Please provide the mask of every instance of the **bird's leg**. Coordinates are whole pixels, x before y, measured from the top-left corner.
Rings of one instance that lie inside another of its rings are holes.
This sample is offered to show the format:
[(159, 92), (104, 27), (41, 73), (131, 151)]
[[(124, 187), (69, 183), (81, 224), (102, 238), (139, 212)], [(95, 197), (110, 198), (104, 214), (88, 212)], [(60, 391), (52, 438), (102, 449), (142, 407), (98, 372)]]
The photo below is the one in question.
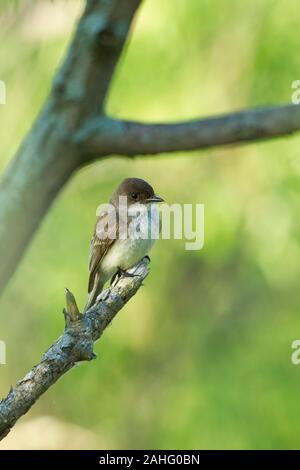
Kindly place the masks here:
[(131, 277), (131, 275), (124, 270), (122, 268), (118, 267), (116, 273), (112, 276), (110, 284), (110, 286), (112, 286), (116, 284), (122, 276), (127, 277)]
[(112, 285), (118, 282), (118, 280), (122, 277), (132, 278), (133, 277), (139, 276), (138, 274), (130, 273), (123, 269), (124, 268), (118, 267), (116, 272), (113, 276), (111, 280), (110, 285)]
[(136, 274), (127, 272), (127, 271), (120, 267), (118, 267), (118, 269), (117, 273), (119, 276), (119, 277), (123, 276), (124, 277), (135, 277), (139, 275)]
[(115, 274), (112, 277), (110, 282), (110, 286), (115, 285), (113, 284), (117, 283), (118, 280), (120, 276), (119, 270), (117, 270)]

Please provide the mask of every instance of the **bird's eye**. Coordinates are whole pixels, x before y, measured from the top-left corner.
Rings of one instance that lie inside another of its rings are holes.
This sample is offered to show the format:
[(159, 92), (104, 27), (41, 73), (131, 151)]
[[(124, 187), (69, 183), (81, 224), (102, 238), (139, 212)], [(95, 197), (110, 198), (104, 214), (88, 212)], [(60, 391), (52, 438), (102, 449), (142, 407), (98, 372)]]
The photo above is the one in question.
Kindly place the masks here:
[(138, 196), (138, 194), (137, 193), (133, 193), (131, 194), (132, 198), (136, 200)]

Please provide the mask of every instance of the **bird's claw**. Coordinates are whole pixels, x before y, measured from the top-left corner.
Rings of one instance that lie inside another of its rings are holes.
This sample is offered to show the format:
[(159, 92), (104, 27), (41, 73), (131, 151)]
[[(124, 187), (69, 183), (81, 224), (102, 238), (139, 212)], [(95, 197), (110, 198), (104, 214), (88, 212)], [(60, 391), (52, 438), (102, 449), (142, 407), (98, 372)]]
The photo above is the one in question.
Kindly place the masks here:
[(119, 267), (118, 266), (118, 270), (116, 274), (120, 277), (128, 277), (130, 278), (138, 276), (136, 275), (138, 274), (131, 273)]
[(138, 274), (132, 273), (129, 272), (120, 267), (118, 267), (118, 269), (114, 275), (113, 276), (110, 283), (111, 286), (115, 285), (121, 277), (123, 277), (132, 278), (138, 276)]

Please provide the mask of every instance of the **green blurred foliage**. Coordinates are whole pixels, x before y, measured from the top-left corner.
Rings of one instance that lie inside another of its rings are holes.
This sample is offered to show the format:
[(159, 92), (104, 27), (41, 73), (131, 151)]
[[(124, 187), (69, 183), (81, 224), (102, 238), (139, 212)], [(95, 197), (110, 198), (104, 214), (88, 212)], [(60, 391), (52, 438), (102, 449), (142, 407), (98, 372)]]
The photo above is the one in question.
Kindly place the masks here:
[[(50, 414), (92, 430), (99, 435), (99, 447), (110, 444), (112, 448), (298, 448), (300, 369), (290, 363), (291, 342), (300, 336), (300, 262), (299, 181), (300, 171), (299, 136), (246, 146), (130, 160), (117, 157), (94, 164), (80, 171), (62, 192), (51, 209), (1, 301), (0, 336), (7, 344), (7, 366), (1, 366), (1, 395), (25, 373), (63, 330), (64, 286), (74, 291), (81, 305), (85, 302), (89, 244), (97, 205), (107, 200), (114, 187), (126, 176), (138, 176), (150, 181), (167, 202), (205, 203), (205, 245), (202, 251), (185, 251), (183, 240), (158, 241), (151, 255), (151, 272), (144, 286), (118, 316), (96, 347), (99, 360), (78, 366), (51, 389), (30, 412), (30, 416)], [(175, 120), (226, 112), (249, 106), (290, 102), (292, 81), (300, 78), (298, 0), (227, 0), (146, 0), (137, 18), (131, 39), (118, 68), (107, 105), (108, 112), (112, 115), (149, 121)], [(0, 78), (7, 83), (7, 105), (0, 107), (1, 171), (6, 166), (44, 101), (69, 40), (68, 33), (41, 39), (24, 37), (21, 19), (0, 35)]]

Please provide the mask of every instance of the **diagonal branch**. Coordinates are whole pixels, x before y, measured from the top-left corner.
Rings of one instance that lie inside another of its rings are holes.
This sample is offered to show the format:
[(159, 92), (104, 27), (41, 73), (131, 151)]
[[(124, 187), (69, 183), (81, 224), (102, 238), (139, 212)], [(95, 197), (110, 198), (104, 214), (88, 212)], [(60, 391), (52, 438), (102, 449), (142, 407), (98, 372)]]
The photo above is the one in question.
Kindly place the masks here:
[(300, 106), (292, 105), (251, 109), (229, 114), (213, 117), (177, 123), (167, 123), (157, 124), (118, 120), (107, 117), (95, 118), (86, 123), (85, 127), (79, 131), (74, 140), (81, 147), (81, 151), (85, 154), (85, 161), (89, 162), (102, 156), (114, 154), (128, 156), (157, 154), (187, 150), (193, 150), (223, 145), (267, 139), (288, 135), (300, 130)]
[[(111, 322), (115, 316), (138, 290), (149, 271), (148, 261), (145, 257), (137, 266), (128, 271), (135, 275), (131, 277), (121, 277), (115, 285), (101, 293), (96, 304), (87, 311), (84, 316), (80, 315), (75, 318), (68, 315), (66, 328), (63, 334), (48, 350), (43, 356), (40, 362), (27, 373), (24, 378), (18, 381), (15, 388), (10, 391), (6, 398), (0, 402), (0, 440), (6, 436), (19, 418), (27, 412), (43, 393), (47, 391), (56, 381), (79, 361), (89, 361), (96, 357), (93, 351), (94, 342), (99, 339), (105, 329)], [(68, 290), (67, 295), (67, 303), (74, 302), (71, 298)]]

